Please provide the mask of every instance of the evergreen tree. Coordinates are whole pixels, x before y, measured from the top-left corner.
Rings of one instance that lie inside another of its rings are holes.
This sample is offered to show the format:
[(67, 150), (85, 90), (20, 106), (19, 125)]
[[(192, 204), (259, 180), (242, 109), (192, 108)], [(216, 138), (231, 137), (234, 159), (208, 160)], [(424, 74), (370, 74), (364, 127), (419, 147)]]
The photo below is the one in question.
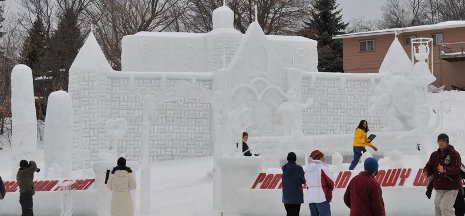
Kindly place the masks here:
[(38, 99), (36, 101), (37, 119), (44, 119), (46, 110), (47, 100), (48, 95), (51, 93), (52, 89), (50, 85), (50, 79), (48, 79), (50, 75), (47, 72), (45, 65), (45, 56), (47, 45), (47, 36), (45, 30), (44, 24), (41, 18), (38, 15), (32, 26), (28, 31), (28, 35), (23, 44), (22, 49), (20, 53), (20, 58), (19, 62), (22, 64), (28, 65), (32, 70), (34, 81), (34, 91), (35, 95)]
[(4, 10), (2, 5), (0, 5), (0, 36), (1, 38), (4, 34), (4, 32), (2, 32), (3, 26), (3, 24), (2, 24), (4, 20), (3, 13), (4, 15)]
[(53, 74), (53, 86), (54, 90), (67, 90), (68, 84), (69, 70), (80, 48), (83, 44), (84, 39), (81, 33), (79, 22), (79, 15), (74, 9), (66, 9), (60, 16), (57, 29), (51, 38), (48, 50), (47, 49), (46, 60), (48, 66), (48, 70)]
[(28, 36), (24, 42), (20, 55), (20, 63), (27, 65), (32, 69), (34, 78), (40, 76), (44, 75), (44, 65), (43, 67), (44, 62), (45, 50), (47, 46), (45, 28), (43, 23), (39, 15), (34, 22), (31, 29), (28, 32)]
[(342, 41), (332, 39), (333, 36), (344, 33), (342, 31), (349, 25), (343, 22), (341, 13), (341, 9), (337, 9), (339, 5), (336, 2), (336, 0), (315, 0), (312, 4), (312, 9), (310, 12), (310, 18), (308, 22), (305, 22), (306, 26), (301, 31), (301, 35), (308, 38), (316, 40), (318, 43), (318, 70), (326, 72), (343, 72), (343, 64), (342, 53), (343, 49), (342, 45)]

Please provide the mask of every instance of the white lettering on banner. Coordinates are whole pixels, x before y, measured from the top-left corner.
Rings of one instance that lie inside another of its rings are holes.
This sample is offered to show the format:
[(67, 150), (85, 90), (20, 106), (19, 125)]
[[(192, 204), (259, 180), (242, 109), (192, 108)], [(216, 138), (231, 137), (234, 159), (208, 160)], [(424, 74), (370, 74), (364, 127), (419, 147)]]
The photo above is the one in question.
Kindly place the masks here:
[[(426, 186), (428, 182), (428, 178), (422, 175), (423, 169), (419, 169), (416, 173), (415, 178), (412, 185), (405, 185), (406, 180), (412, 177), (412, 168), (403, 168), (401, 169), (397, 169), (379, 170), (378, 174), (375, 178), (379, 184), (383, 187), (400, 187), (407, 186), (422, 187)], [(264, 173), (259, 173), (256, 179), (251, 188), (255, 190), (267, 190), (282, 189), (282, 174)], [(358, 172), (346, 171), (340, 171), (337, 176), (335, 183), (335, 188), (346, 188), (349, 182)], [(306, 185), (303, 185), (303, 188), (306, 188)]]
[[(48, 191), (60, 191), (64, 189), (60, 186), (67, 182), (72, 180), (39, 180), (33, 182), (35, 191), (37, 192)], [(80, 191), (89, 189), (95, 181), (95, 179), (84, 179), (80, 180), (73, 180), (75, 183), (72, 184), (70, 190), (78, 190)], [(19, 191), (18, 184), (16, 181), (6, 181), (4, 182), (6, 189), (6, 191), (10, 193)]]

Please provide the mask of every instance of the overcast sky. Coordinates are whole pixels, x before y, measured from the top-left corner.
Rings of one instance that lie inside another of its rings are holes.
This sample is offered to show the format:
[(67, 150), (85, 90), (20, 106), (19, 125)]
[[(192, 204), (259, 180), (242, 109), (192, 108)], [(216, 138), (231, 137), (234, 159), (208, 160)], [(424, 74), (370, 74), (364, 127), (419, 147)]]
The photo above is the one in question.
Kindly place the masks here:
[(347, 22), (353, 19), (353, 18), (364, 17), (368, 20), (376, 19), (381, 18), (381, 8), (386, 0), (337, 0), (341, 7), (343, 11), (342, 10), (344, 20)]
[[(337, 0), (341, 7), (343, 11), (343, 17), (346, 22), (348, 22), (354, 18), (363, 17), (369, 20), (376, 19), (381, 17), (381, 7), (386, 0)], [(20, 0), (8, 0), (5, 2), (0, 2), (0, 4), (5, 4), (6, 6), (7, 18), (17, 12), (16, 5)]]

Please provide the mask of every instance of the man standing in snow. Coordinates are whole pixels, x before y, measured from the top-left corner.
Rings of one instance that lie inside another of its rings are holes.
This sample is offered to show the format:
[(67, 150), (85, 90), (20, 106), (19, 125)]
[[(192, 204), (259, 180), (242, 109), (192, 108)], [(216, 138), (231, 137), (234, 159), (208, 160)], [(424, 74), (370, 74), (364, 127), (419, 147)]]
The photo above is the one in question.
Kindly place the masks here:
[(20, 197), (19, 201), (21, 205), (22, 209), (22, 216), (33, 216), (33, 196), (35, 193), (33, 183), (34, 173), (37, 169), (37, 165), (34, 161), (30, 161), (29, 163), (25, 160), (20, 160), (20, 167), (17, 173), (17, 182), (19, 186)]
[(432, 153), (429, 160), (424, 168), (424, 176), (433, 176), (433, 187), (436, 191), (435, 202), (435, 216), (453, 216), (455, 215), (453, 206), (459, 191), (462, 187), (462, 181), (460, 176), (461, 158), (459, 153), (449, 145), (449, 138), (447, 134), (439, 134), (437, 141), (439, 146), (438, 150)]
[(282, 202), (283, 202), (288, 216), (299, 216), (300, 209), (301, 205), (304, 201), (303, 192), (303, 184), (305, 184), (305, 180), (303, 168), (300, 165), (296, 164), (296, 154), (293, 152), (289, 152), (287, 158), (288, 162), (282, 168), (283, 173), (282, 180)]
[(350, 216), (384, 216), (386, 215), (384, 206), (384, 202), (382, 196), (382, 191), (380, 186), (374, 177), (377, 175), (379, 165), (376, 159), (371, 157), (366, 159), (364, 163), (364, 167), (365, 171), (360, 173), (351, 180), (344, 195), (344, 201), (346, 205), (350, 208)]
[(332, 191), (335, 185), (334, 182), (334, 177), (332, 172), (329, 168), (324, 162), (325, 158), (324, 154), (320, 150), (315, 150), (309, 155), (313, 160), (308, 165), (305, 171), (305, 177), (307, 184), (307, 196), (311, 214), (311, 216), (331, 216), (330, 203), (332, 199)]

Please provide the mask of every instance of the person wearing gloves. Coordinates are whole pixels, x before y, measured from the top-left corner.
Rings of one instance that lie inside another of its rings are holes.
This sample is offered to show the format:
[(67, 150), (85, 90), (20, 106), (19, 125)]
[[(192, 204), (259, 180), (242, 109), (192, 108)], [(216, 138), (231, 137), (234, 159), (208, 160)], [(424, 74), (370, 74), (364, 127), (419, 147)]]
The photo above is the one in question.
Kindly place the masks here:
[(126, 160), (121, 156), (117, 161), (117, 166), (113, 168), (112, 173), (107, 183), (107, 187), (112, 191), (111, 208), (111, 216), (133, 216), (134, 212), (132, 199), (130, 191), (136, 189), (136, 183), (134, 178), (132, 174), (132, 170), (126, 166)]
[[(465, 193), (464, 188), (461, 188), (458, 193), (453, 208), (454, 206), (455, 216), (464, 216), (465, 214)], [(428, 199), (431, 199), (433, 188), (433, 176), (428, 176), (428, 183), (427, 188), (426, 195)], [(461, 164), (461, 168), (460, 175), (463, 181), (464, 178), (465, 180), (465, 165)], [(455, 149), (452, 145), (448, 145), (453, 149)]]
[(295, 152), (289, 152), (287, 158), (287, 162), (282, 168), (283, 173), (282, 180), (282, 201), (285, 207), (288, 216), (299, 216), (300, 208), (302, 203), (304, 203), (303, 188), (303, 184), (305, 184), (305, 180), (303, 168), (299, 165), (295, 163), (297, 158)]
[(435, 200), (435, 216), (454, 216), (454, 204), (460, 189), (462, 188), (462, 179), (460, 175), (461, 165), (461, 158), (459, 153), (449, 145), (449, 138), (447, 134), (439, 134), (437, 141), (439, 147), (437, 151), (433, 152), (424, 168), (424, 176), (428, 177), (432, 176), (433, 187), (436, 191)]
[(373, 150), (378, 151), (377, 147), (370, 143), (372, 141), (367, 139), (367, 134), (369, 130), (367, 121), (365, 120), (361, 120), (358, 126), (355, 131), (354, 136), (353, 147), (354, 157), (352, 162), (349, 168), (349, 170), (354, 170), (355, 168), (358, 164), (363, 153), (367, 151), (365, 147), (367, 146), (373, 148)]
[(305, 172), (305, 177), (307, 184), (307, 197), (311, 214), (311, 216), (330, 216), (331, 214), (330, 203), (332, 199), (332, 192), (335, 186), (334, 181), (334, 177), (332, 172), (328, 166), (324, 163), (325, 157), (323, 153), (318, 150), (314, 150), (309, 156), (313, 159), (307, 166)]
[(377, 160), (371, 157), (370, 157), (365, 160), (364, 165), (364, 171), (359, 174), (352, 179), (349, 184), (344, 195), (344, 202), (346, 206), (350, 208), (350, 216), (386, 216), (383, 197), (381, 188), (379, 184), (374, 177), (377, 175), (379, 166)]

